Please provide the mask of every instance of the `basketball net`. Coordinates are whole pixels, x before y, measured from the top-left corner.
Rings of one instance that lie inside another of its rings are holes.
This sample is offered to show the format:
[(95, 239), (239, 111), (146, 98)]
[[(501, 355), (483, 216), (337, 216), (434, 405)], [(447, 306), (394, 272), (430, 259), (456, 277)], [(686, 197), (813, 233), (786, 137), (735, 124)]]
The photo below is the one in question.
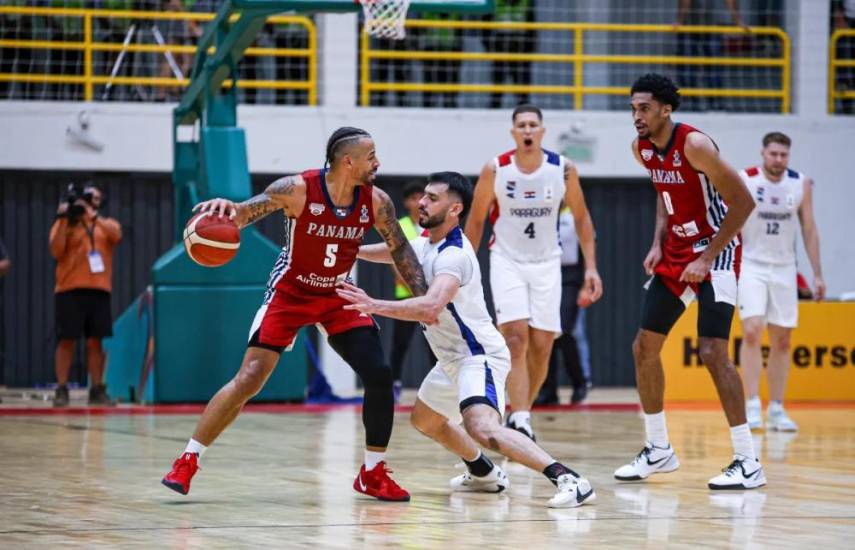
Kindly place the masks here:
[(386, 38), (399, 40), (404, 38), (406, 34), (404, 22), (411, 0), (356, 0), (361, 4), (365, 19), (365, 28), (369, 35), (380, 38)]

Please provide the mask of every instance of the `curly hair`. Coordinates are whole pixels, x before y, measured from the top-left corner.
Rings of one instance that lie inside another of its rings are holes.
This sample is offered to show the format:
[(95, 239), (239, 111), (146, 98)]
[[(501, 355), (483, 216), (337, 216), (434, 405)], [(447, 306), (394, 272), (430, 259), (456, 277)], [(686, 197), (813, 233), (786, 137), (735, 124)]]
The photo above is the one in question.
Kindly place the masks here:
[(670, 105), (675, 112), (678, 109), (681, 99), (678, 88), (671, 79), (663, 75), (655, 73), (648, 73), (638, 78), (631, 87), (630, 95), (637, 93), (650, 93), (654, 99), (661, 103)]

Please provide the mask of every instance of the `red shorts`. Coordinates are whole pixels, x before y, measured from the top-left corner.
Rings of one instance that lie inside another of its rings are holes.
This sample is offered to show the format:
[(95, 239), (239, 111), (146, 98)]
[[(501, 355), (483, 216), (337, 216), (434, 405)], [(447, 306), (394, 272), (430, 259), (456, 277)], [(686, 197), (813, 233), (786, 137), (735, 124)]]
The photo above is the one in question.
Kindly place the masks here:
[(293, 345), (299, 329), (306, 325), (315, 324), (329, 336), (341, 333), (354, 328), (375, 325), (372, 316), (353, 310), (346, 310), (342, 308), (349, 303), (335, 294), (312, 294), (290, 284), (280, 282), (268, 303), (261, 306), (256, 315), (250, 330), (249, 346), (261, 347), (277, 351), (290, 350)]

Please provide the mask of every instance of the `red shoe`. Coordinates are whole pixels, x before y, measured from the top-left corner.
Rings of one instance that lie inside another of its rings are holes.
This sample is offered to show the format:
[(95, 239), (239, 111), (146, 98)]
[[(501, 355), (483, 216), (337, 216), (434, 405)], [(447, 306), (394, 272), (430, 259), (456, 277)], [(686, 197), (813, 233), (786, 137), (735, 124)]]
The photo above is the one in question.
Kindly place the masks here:
[(383, 501), (409, 501), (410, 497), (409, 493), (403, 489), (392, 479), (387, 475), (393, 471), (386, 467), (385, 461), (381, 461), (371, 470), (367, 470), (363, 463), (359, 473), (354, 482), (353, 487), (356, 491), (376, 498)]
[(179, 493), (185, 495), (189, 493), (191, 479), (199, 469), (198, 462), (198, 454), (186, 452), (174, 461), (172, 469), (162, 480), (162, 484)]

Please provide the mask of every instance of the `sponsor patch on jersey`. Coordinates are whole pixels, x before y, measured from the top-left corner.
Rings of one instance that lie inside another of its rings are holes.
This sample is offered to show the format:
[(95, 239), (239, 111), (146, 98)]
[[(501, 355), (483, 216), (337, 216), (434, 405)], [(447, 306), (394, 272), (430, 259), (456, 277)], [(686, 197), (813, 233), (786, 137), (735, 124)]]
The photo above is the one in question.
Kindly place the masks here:
[(680, 167), (682, 164), (681, 157), (678, 150), (675, 150), (673, 155), (672, 164), (675, 167)]
[(316, 216), (320, 215), (324, 212), (325, 208), (325, 205), (318, 203), (310, 203), (309, 208), (309, 210), (311, 214)]
[(524, 198), (527, 199), (534, 199), (538, 196), (537, 195), (536, 191), (525, 191), (524, 194)]
[(641, 155), (644, 161), (650, 161), (652, 158), (654, 153), (652, 149), (642, 149), (641, 151)]
[(693, 252), (698, 253), (703, 251), (709, 246), (710, 242), (710, 238), (705, 238), (693, 243)]
[(367, 205), (363, 204), (361, 210), (359, 221), (361, 223), (368, 223), (369, 221), (369, 216), (368, 209)]

